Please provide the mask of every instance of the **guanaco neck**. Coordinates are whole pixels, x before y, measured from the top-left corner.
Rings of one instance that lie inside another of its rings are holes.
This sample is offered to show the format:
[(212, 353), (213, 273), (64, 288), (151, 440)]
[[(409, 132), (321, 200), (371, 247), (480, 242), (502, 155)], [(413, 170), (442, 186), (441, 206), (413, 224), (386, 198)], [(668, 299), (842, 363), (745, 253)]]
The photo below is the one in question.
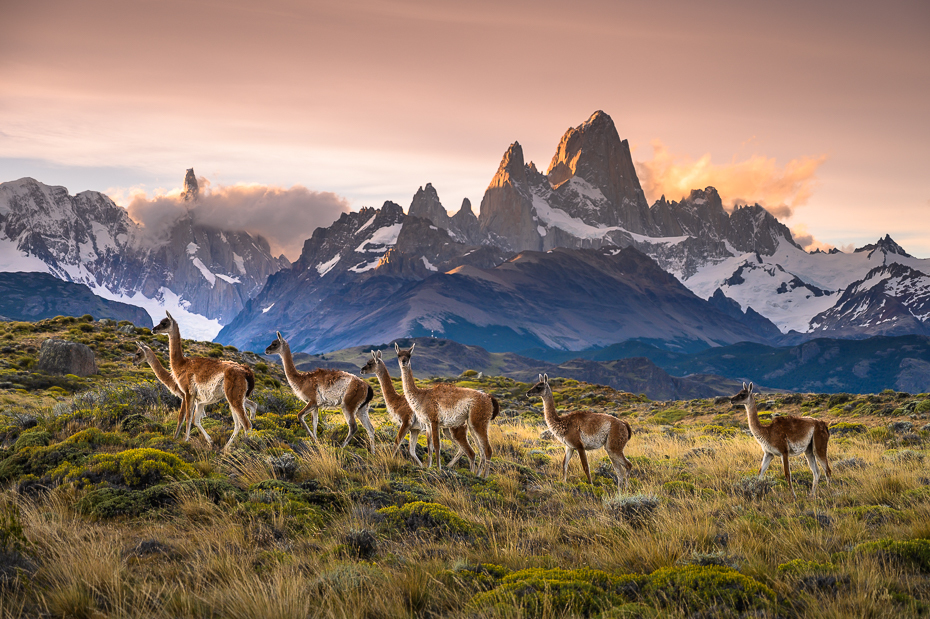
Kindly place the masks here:
[(406, 396), (420, 396), (424, 390), (419, 389), (415, 382), (411, 365), (409, 363), (405, 366), (401, 365), (402, 381), (403, 389)]
[(746, 409), (748, 418), (748, 422), (750, 429), (754, 436), (758, 437), (766, 435), (766, 428), (761, 423), (758, 416), (758, 412), (755, 400), (754, 394), (750, 394), (748, 400), (744, 405)]
[(295, 385), (299, 384), (300, 374), (293, 361), (292, 355), (288, 343), (282, 341), (281, 349), (279, 353), (282, 360), (282, 363), (286, 378), (290, 384)]
[(169, 360), (172, 373), (176, 376), (178, 372), (185, 366), (187, 359), (182, 352), (181, 339), (178, 323), (172, 322), (168, 332), (169, 340)]
[(146, 361), (158, 379), (170, 389), (174, 393), (176, 382), (171, 373), (166, 370), (154, 352), (149, 350), (144, 352)]
[(383, 361), (376, 362), (375, 373), (379, 381), (384, 398), (386, 401), (393, 400), (397, 400), (400, 396), (395, 389), (390, 375)]
[(546, 388), (541, 395), (543, 403), (544, 416), (546, 421), (550, 428), (554, 425), (557, 425), (561, 420), (561, 416), (557, 413), (551, 388)]

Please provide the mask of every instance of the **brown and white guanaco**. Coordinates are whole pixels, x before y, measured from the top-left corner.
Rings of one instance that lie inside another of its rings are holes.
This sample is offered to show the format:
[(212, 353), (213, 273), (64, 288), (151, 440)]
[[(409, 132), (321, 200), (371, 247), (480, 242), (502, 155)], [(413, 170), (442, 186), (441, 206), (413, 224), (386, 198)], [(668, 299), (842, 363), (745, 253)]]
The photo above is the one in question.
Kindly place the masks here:
[[(360, 374), (375, 374), (378, 379), (389, 417), (399, 428), (395, 444), (394, 456), (399, 452), (402, 439), (409, 430), (410, 435), (409, 444), (409, 453), (411, 457), (421, 467), (422, 463), (416, 454), (416, 446), (420, 432), (426, 427), (417, 418), (403, 394), (398, 394), (394, 386), (388, 370), (383, 360), (381, 351), (371, 351), (371, 357), (361, 369)], [(452, 436), (459, 446), (459, 452), (447, 466), (452, 467), (464, 453), (473, 464), (474, 453), (467, 441), (467, 430), (465, 425), (450, 430)], [(429, 435), (427, 444), (429, 456), (428, 469), (432, 464), (433, 450)]]
[(781, 456), (785, 475), (792, 493), (795, 497), (789, 465), (789, 456), (805, 455), (813, 475), (811, 495), (815, 494), (820, 476), (818, 464), (823, 467), (829, 484), (832, 474), (827, 455), (827, 446), (829, 438), (829, 430), (826, 422), (809, 417), (781, 416), (775, 418), (767, 425), (762, 425), (759, 419), (752, 382), (747, 385), (744, 381), (742, 390), (730, 399), (732, 405), (745, 405), (750, 431), (762, 448), (764, 453), (760, 469), (759, 478), (763, 477), (774, 456)]
[[(479, 475), (486, 477), (489, 473), (492, 450), (488, 436), (488, 428), (491, 420), (499, 415), (499, 403), (495, 398), (478, 390), (442, 383), (427, 389), (420, 388), (416, 385), (410, 362), (415, 343), (408, 349), (401, 349), (395, 342), (395, 349), (402, 375), (402, 382), (405, 397), (420, 423), (428, 426), (432, 449), (436, 456), (438, 468), (442, 468), (440, 449), (440, 428), (456, 429), (467, 425), (478, 443), (482, 456), (482, 462), (477, 471)], [(455, 437), (461, 448), (468, 453), (472, 451), (463, 433)], [(472, 471), (476, 463), (472, 460)]]
[[(246, 400), (254, 388), (254, 375), (251, 369), (238, 363), (202, 357), (185, 357), (182, 350), (179, 325), (167, 311), (167, 317), (151, 330), (156, 334), (167, 333), (169, 340), (169, 363), (172, 377), (181, 392), (182, 405), (174, 438), (180, 434), (182, 417), (187, 419), (185, 441), (190, 440), (191, 420), (200, 429), (208, 444), (212, 445), (212, 441), (200, 422), (205, 406), (219, 401), (225, 397), (231, 408), (235, 427), (223, 450), (229, 449), (241, 427), (247, 435), (252, 425), (245, 412)], [(196, 409), (197, 415), (192, 414), (192, 409)]]
[(563, 414), (557, 412), (547, 374), (540, 374), (537, 383), (527, 392), (526, 396), (541, 396), (543, 403), (544, 415), (547, 426), (554, 436), (565, 445), (565, 454), (563, 464), (563, 481), (567, 482), (567, 475), (570, 461), (575, 451), (577, 451), (589, 485), (592, 481), (587, 460), (586, 451), (603, 447), (607, 453), (616, 474), (619, 492), (622, 483), (628, 485), (628, 475), (633, 465), (626, 459), (623, 451), (632, 434), (632, 429), (628, 422), (604, 413), (589, 411), (575, 411)]
[[(296, 396), (307, 405), (296, 415), (313, 439), (317, 441), (317, 431), (320, 406), (340, 406), (349, 428), (348, 434), (341, 446), (345, 447), (357, 432), (357, 418), (368, 432), (371, 449), (374, 450), (375, 432), (368, 415), (369, 404), (374, 394), (372, 387), (364, 380), (347, 372), (320, 368), (309, 372), (300, 371), (295, 366), (289, 345), (280, 332), (276, 332), (276, 338), (265, 350), (265, 355), (277, 355), (281, 357), (286, 378)], [(308, 412), (312, 414), (313, 430), (307, 424), (305, 418)]]

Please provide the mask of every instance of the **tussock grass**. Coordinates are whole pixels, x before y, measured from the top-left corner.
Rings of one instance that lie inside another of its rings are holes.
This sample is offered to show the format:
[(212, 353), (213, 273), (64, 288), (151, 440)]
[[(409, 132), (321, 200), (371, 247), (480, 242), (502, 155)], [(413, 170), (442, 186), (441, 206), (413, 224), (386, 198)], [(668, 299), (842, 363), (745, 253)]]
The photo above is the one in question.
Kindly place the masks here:
[[(926, 442), (902, 446), (898, 434), (888, 431), (889, 418), (855, 418), (863, 427), (830, 438), (830, 460), (853, 465), (834, 467), (834, 481), (809, 497), (811, 476), (803, 457), (790, 461), (798, 495), (794, 501), (776, 462), (761, 483), (756, 477), (762, 454), (739, 413), (704, 400), (652, 405), (601, 387), (563, 381), (559, 400), (585, 400), (585, 406), (624, 416), (635, 428), (625, 453), (634, 466), (629, 490), (619, 494), (603, 451), (588, 454), (594, 484), (588, 484), (576, 457), (562, 482), (562, 445), (540, 436), (545, 427), (537, 412), (517, 396), (526, 386), (495, 377), (472, 380), (517, 413), (492, 425), (491, 438), (495, 453), (487, 480), (471, 475), (463, 458), (453, 469), (421, 469), (402, 453), (393, 458), (393, 433), (383, 408), (372, 407), (379, 443), (369, 452), (366, 433), (344, 450), (335, 445), (347, 431), (338, 410), (324, 414), (318, 443), (309, 438), (294, 416), (300, 405), (262, 373), (255, 399), (260, 405), (255, 436), (238, 441), (229, 455), (209, 448), (196, 433), (189, 444), (172, 440), (177, 405), (150, 386), (135, 387), (127, 377), (48, 405), (42, 398), (0, 411), (0, 505), (12, 505), (21, 529), (0, 518), (0, 540), (9, 538), (18, 576), (0, 592), (0, 616), (149, 617), (482, 617), (655, 616), (688, 617), (705, 602), (715, 615), (842, 617), (914, 616), (930, 612), (930, 576), (923, 568), (920, 540), (930, 539), (930, 474), (921, 460)], [(94, 475), (94, 463), (135, 448), (165, 452), (151, 462), (184, 461), (184, 475), (137, 475), (130, 486), (119, 476)], [(158, 504), (140, 503), (136, 515), (92, 518), (75, 507), (91, 493), (109, 489), (135, 497), (161, 489)], [(815, 409), (829, 421), (828, 397), (777, 396), (778, 415)], [(232, 429), (227, 408), (223, 405), (208, 409), (208, 428), (219, 445)], [(741, 609), (726, 587), (764, 593), (765, 603)], [(876, 397), (900, 407), (900, 395), (892, 393)], [(443, 462), (448, 463), (456, 449), (443, 441)], [(604, 573), (593, 587), (579, 577)], [(426, 439), (421, 435), (417, 451), (425, 461)]]

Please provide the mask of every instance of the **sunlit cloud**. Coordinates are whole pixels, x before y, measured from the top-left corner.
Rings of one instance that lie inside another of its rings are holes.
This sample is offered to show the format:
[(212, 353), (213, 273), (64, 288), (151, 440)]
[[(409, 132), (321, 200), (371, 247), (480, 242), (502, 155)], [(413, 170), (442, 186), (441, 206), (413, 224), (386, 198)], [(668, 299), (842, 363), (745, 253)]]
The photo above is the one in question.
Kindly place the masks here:
[(794, 158), (781, 168), (774, 159), (755, 154), (742, 161), (734, 160), (727, 164), (714, 164), (709, 153), (694, 161), (689, 155), (672, 154), (660, 140), (653, 140), (653, 156), (651, 160), (636, 162), (637, 170), (647, 199), (651, 202), (664, 195), (671, 200), (681, 200), (693, 190), (712, 186), (716, 188), (728, 210), (739, 204), (760, 204), (779, 219), (790, 217), (796, 207), (806, 204), (812, 195), (816, 182), (816, 171), (826, 160), (826, 156)]
[(816, 239), (808, 230), (806, 225), (801, 224), (791, 228), (791, 233), (794, 240), (807, 252), (819, 250), (827, 252), (836, 247), (831, 244), (822, 242)]
[(304, 241), (311, 236), (315, 228), (329, 225), (343, 213), (350, 211), (347, 199), (331, 192), (316, 192), (299, 185), (288, 188), (257, 184), (213, 185), (205, 177), (199, 177), (200, 197), (194, 201), (185, 201), (180, 188), (154, 190), (152, 196), (138, 188), (114, 188), (106, 191), (116, 203), (125, 205), (132, 219), (143, 226), (146, 234), (158, 238), (166, 234), (174, 223), (183, 217), (190, 216), (196, 223), (226, 230), (243, 230), (263, 237), (268, 240), (274, 254), (282, 253), (292, 261), (299, 257)]

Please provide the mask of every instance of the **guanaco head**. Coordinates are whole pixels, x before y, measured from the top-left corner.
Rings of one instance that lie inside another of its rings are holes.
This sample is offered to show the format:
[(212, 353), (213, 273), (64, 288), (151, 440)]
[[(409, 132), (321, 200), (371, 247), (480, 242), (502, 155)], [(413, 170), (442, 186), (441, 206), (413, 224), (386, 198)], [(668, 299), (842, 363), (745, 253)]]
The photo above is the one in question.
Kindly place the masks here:
[(750, 403), (753, 398), (753, 383), (751, 382), (747, 385), (744, 381), (743, 385), (743, 389), (738, 393), (730, 398), (731, 404), (736, 405), (742, 405)]
[(410, 358), (413, 351), (415, 347), (415, 343), (411, 345), (410, 349), (401, 349), (396, 342), (395, 345), (395, 350), (397, 354), (398, 358), (398, 362), (401, 368), (409, 367), (410, 362)]
[(266, 347), (265, 354), (268, 355), (276, 354), (281, 355), (284, 349), (287, 344), (287, 342), (283, 337), (280, 332), (276, 331), (276, 339), (270, 344)]
[(140, 342), (136, 342), (137, 346), (137, 350), (132, 358), (132, 363), (135, 365), (140, 365), (146, 362), (147, 358), (147, 353), (146, 351), (148, 347)]
[(539, 374), (538, 381), (526, 394), (527, 397), (544, 395), (547, 391), (551, 393), (551, 388), (549, 384), (548, 374)]
[(382, 355), (381, 351), (377, 351), (371, 350), (371, 357), (364, 366), (360, 369), (360, 374), (370, 374), (375, 373), (379, 363), (383, 363), (382, 359)]
[(166, 318), (162, 319), (158, 324), (153, 327), (152, 332), (154, 334), (170, 333), (170, 331), (173, 325), (177, 325), (177, 323), (170, 314), (166, 310)]

